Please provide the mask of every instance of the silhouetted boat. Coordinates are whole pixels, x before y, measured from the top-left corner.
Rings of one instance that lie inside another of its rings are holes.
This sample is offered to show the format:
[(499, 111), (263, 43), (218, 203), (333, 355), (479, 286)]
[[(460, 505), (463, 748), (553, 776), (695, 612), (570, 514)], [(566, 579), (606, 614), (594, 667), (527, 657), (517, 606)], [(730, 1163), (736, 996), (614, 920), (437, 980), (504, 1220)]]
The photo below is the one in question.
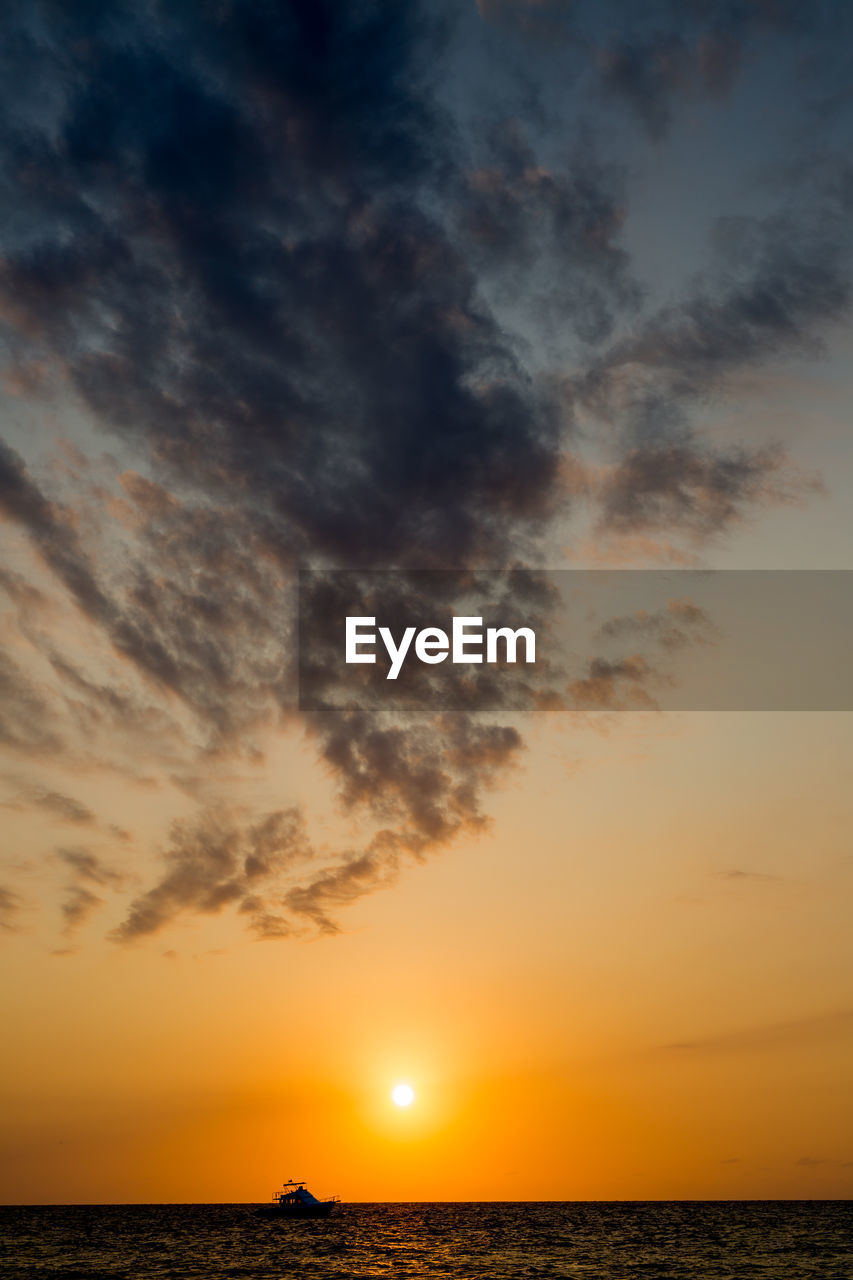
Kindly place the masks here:
[(307, 1217), (325, 1217), (330, 1215), (336, 1205), (340, 1202), (338, 1197), (332, 1197), (320, 1201), (308, 1191), (303, 1180), (291, 1180), (283, 1184), (285, 1191), (273, 1193), (272, 1202), (261, 1206), (257, 1211), (259, 1216), (276, 1218)]

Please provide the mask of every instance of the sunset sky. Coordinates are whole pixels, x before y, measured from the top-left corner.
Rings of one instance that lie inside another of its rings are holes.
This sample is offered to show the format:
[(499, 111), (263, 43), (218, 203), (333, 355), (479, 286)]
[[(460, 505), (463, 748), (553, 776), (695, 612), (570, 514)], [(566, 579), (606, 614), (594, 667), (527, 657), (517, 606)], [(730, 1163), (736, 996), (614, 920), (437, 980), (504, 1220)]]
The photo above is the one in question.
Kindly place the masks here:
[[(72, 4), (11, 0), (0, 17), (0, 853), (3, 1057), (0, 1080), (0, 1199), (21, 1203), (259, 1201), (291, 1175), (347, 1200), (847, 1198), (853, 1186), (852, 740), (850, 711), (620, 710), (619, 683), (654, 625), (664, 663), (698, 637), (659, 629), (690, 617), (681, 591), (663, 614), (639, 611), (611, 626), (629, 664), (585, 654), (591, 710), (469, 710), (354, 700), (300, 712), (296, 657), (299, 570), (853, 569), (852, 7), (837, 0), (423, 0), (237, 0)], [(390, 1099), (401, 1082), (415, 1091), (410, 1107)], [(317, 638), (322, 677), (337, 674)]]

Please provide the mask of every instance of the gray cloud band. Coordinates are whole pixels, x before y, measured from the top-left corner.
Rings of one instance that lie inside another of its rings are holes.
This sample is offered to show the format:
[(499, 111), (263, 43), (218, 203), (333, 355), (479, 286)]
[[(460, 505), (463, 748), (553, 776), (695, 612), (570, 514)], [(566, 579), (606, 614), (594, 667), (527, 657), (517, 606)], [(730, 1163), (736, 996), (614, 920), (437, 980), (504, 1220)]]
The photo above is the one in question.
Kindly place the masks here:
[(853, 571), (622, 571), (528, 572), (526, 607), (512, 573), (479, 573), (410, 574), (305, 571), (300, 578), (299, 666), (301, 710), (318, 712), (354, 705), (410, 711), (657, 710), (853, 710)]

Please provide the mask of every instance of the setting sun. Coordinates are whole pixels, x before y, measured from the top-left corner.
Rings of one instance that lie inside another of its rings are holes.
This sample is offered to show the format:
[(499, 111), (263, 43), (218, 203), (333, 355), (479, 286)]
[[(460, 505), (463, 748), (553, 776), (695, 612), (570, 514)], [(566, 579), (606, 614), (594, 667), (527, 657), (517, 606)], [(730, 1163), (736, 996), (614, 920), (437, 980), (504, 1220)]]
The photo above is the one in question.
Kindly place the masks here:
[(395, 1086), (391, 1095), (393, 1102), (399, 1107), (407, 1107), (411, 1105), (415, 1097), (414, 1090), (407, 1083), (402, 1083)]

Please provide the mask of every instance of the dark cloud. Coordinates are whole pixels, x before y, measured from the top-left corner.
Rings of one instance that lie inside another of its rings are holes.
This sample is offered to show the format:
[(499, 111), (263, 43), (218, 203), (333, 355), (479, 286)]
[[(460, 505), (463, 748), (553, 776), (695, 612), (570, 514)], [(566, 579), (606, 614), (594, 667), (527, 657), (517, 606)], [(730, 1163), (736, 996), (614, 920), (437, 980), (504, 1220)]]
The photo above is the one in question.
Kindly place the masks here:
[(611, 99), (625, 107), (648, 136), (657, 142), (665, 137), (675, 117), (690, 104), (727, 95), (745, 64), (780, 36), (811, 36), (823, 29), (841, 38), (846, 16), (833, 2), (806, 7), (794, 0), (777, 0), (767, 5), (748, 0), (704, 0), (700, 3), (677, 3), (673, 0), (640, 5), (631, 0), (611, 0), (604, 4), (572, 0), (476, 0), (481, 16), (547, 48), (563, 67), (565, 75), (581, 76), (586, 70), (600, 97)]
[[(283, 686), (288, 625), (281, 572), (265, 560), (262, 536), (238, 510), (230, 520), (196, 502), (187, 506), (173, 501), (163, 510), (141, 499), (144, 538), (156, 571), (140, 559), (131, 577), (118, 586), (103, 581), (78, 533), (73, 513), (45, 497), (18, 454), (0, 442), (0, 510), (26, 527), (39, 551), (86, 617), (102, 629), (114, 649), (158, 687), (173, 690), (204, 715), (214, 732), (226, 733), (237, 720), (254, 717), (266, 696)], [(116, 721), (137, 720), (149, 714), (145, 704), (112, 686), (93, 682), (73, 663), (42, 640), (50, 663), (63, 681), (84, 697), (82, 705), (91, 714), (95, 705)], [(19, 687), (18, 698), (36, 696), (24, 681)], [(137, 497), (143, 492), (138, 482), (130, 491)], [(221, 592), (223, 579), (229, 579), (229, 591)]]
[[(425, 85), (444, 24), (429, 5), (316, 5), (311, 21), (299, 5), (278, 12), (228, 3), (196, 19), (117, 9), (106, 19), (55, 15), (35, 33), (28, 17), (19, 18), (16, 39), (64, 93), (13, 131), (6, 148), (7, 174), (21, 176), (33, 233), (11, 236), (0, 279), (13, 342), (40, 347), (60, 361), (75, 389), (102, 422), (142, 444), (165, 485), (130, 476), (125, 491), (139, 514), (147, 553), (116, 591), (97, 577), (64, 511), (41, 497), (19, 458), (6, 457), (8, 504), (80, 606), (148, 677), (183, 696), (219, 737), (245, 727), (294, 696), (287, 658), (290, 622), (281, 602), (292, 566), (309, 556), (342, 562), (463, 563), (516, 557), (519, 539), (544, 527), (561, 503), (558, 414), (517, 363), (514, 348), (479, 298), (477, 275), (423, 193), (463, 186), (452, 130)], [(595, 175), (585, 172), (570, 190), (553, 180), (530, 192), (527, 217), (549, 207), (556, 236), (581, 234), (579, 253), (597, 254), (583, 278), (616, 276), (622, 259), (606, 242), (615, 225), (611, 201), (596, 196)]]
[(381, 818), (402, 822), (396, 843), (414, 853), (445, 843), (463, 827), (483, 823), (478, 807), (480, 786), (518, 751), (522, 743), (516, 728), (487, 723), (453, 713), (408, 725), (358, 708), (332, 709), (316, 717), (322, 758), (333, 767), (342, 780), (342, 798), (349, 807), (368, 805)]
[(267, 521), (253, 512), (195, 501), (179, 502), (161, 488), (137, 476), (122, 478), (138, 519), (138, 530), (147, 554), (125, 585), (122, 598), (123, 622), (116, 632), (116, 646), (146, 672), (175, 692), (202, 717), (217, 737), (225, 737), (262, 718), (272, 708), (293, 702), (294, 669), (289, 656), (293, 649), (292, 571), (282, 565)]
[[(552, 323), (598, 343), (639, 299), (618, 239), (623, 212), (612, 174), (581, 146), (559, 169), (544, 164), (518, 124), (492, 129), (483, 155), (472, 165), (430, 82), (447, 32), (443, 6), (378, 4), (355, 8), (325, 0), (310, 19), (297, 3), (276, 11), (238, 3), (173, 13), (139, 7), (32, 15), (32, 6), (9, 9), (16, 56), (7, 85), (20, 88), (20, 67), (36, 63), (59, 90), (37, 109), (27, 93), (13, 107), (3, 156), (9, 181), (19, 185), (21, 216), (7, 226), (0, 282), (12, 343), (52, 354), (99, 420), (142, 445), (161, 475), (226, 507), (220, 538), (243, 517), (254, 541), (289, 565), (306, 558), (344, 564), (510, 563), (559, 510), (566, 493), (559, 462), (566, 412), (523, 367), (517, 342), (483, 301), (496, 271), (524, 284), (514, 292)], [(780, 494), (778, 453), (710, 448), (685, 429), (684, 414), (732, 369), (811, 340), (811, 329), (847, 307), (849, 290), (834, 228), (790, 217), (719, 229), (730, 259), (715, 268), (719, 287), (660, 313), (572, 382), (587, 406), (628, 419), (626, 450), (603, 494), (605, 520), (624, 530), (668, 521), (703, 534), (725, 527), (751, 503)], [(638, 63), (624, 51), (645, 40), (665, 85), (686, 79), (719, 88), (743, 33), (795, 21), (796, 5), (713, 4), (660, 9), (657, 32), (641, 14), (611, 69)], [(175, 589), (167, 602), (158, 579), (139, 570), (130, 617), (107, 618), (115, 644), (171, 687), (185, 688), (187, 673), (169, 640), (177, 613), (192, 620), (186, 651), (196, 688), (205, 672), (222, 676), (223, 654), (200, 638), (202, 596)], [(17, 506), (47, 558), (85, 607), (104, 619), (103, 590), (61, 535), (64, 520), (20, 491)], [(627, 407), (616, 401), (628, 370), (646, 372)], [(517, 6), (521, 13), (559, 12), (560, 6)], [(232, 552), (248, 530), (233, 527)]]
[(48, 599), (46, 595), (32, 584), (21, 574), (0, 566), (0, 586), (14, 603), (23, 611), (43, 608), (48, 605)]
[[(850, 302), (850, 248), (845, 225), (848, 211), (843, 197), (808, 215), (778, 214), (766, 218), (728, 217), (719, 219), (713, 228), (713, 265), (697, 279), (695, 293), (680, 303), (666, 306), (646, 320), (638, 332), (611, 350), (600, 372), (593, 370), (589, 384), (595, 394), (596, 384), (612, 390), (614, 374), (649, 370), (665, 381), (668, 395), (694, 399), (711, 389), (732, 372), (779, 353), (814, 351), (822, 327), (845, 314)], [(660, 396), (661, 386), (653, 384), (646, 399), (636, 394), (629, 403), (633, 414), (628, 428), (649, 432), (655, 425), (656, 396)]]
[(70, 889), (61, 907), (65, 935), (69, 935), (83, 924), (97, 909), (103, 905), (103, 900), (83, 885), (76, 885)]
[(516, 729), (452, 713), (428, 722), (401, 723), (399, 717), (355, 707), (333, 708), (309, 717), (309, 728), (316, 738), (322, 760), (331, 767), (340, 784), (342, 802), (348, 809), (366, 809), (383, 825), (362, 853), (348, 854), (300, 883), (305, 863), (316, 857), (296, 810), (280, 811), (247, 828), (220, 814), (205, 812), (196, 824), (175, 824), (165, 857), (167, 872), (155, 887), (136, 899), (114, 937), (122, 943), (157, 931), (186, 909), (213, 914), (233, 904), (256, 936), (267, 939), (292, 935), (301, 919), (331, 934), (339, 929), (330, 912), (366, 893), (393, 883), (405, 861), (419, 860), (464, 832), (484, 829), (488, 821), (481, 807), (482, 792), (517, 755), (522, 742)]
[[(121, 604), (100, 581), (91, 557), (83, 545), (71, 512), (47, 498), (30, 474), (21, 456), (0, 440), (0, 511), (26, 528), (36, 548), (85, 615), (104, 630), (116, 649), (132, 659), (145, 674), (163, 685), (180, 690), (180, 664), (170, 643), (166, 643), (143, 611), (123, 610)], [(58, 658), (54, 662), (67, 676), (73, 672), (71, 665)]]
[(292, 864), (300, 864), (312, 856), (300, 813), (294, 809), (273, 812), (255, 825), (241, 826), (227, 813), (209, 810), (194, 821), (177, 821), (172, 826), (169, 845), (163, 854), (167, 869), (160, 882), (132, 902), (126, 917), (112, 935), (117, 942), (128, 942), (157, 932), (186, 910), (214, 915), (230, 904), (249, 917), (249, 924), (260, 937), (287, 936), (286, 922), (279, 921), (279, 933), (275, 931), (274, 915), (269, 908), (270, 899), (281, 895), (278, 879)]
[(540, 40), (552, 41), (556, 39), (562, 41), (574, 35), (573, 11), (577, 8), (573, 0), (477, 0), (477, 8), (483, 19), (509, 26), (525, 35)]
[(385, 851), (380, 857), (369, 853), (344, 861), (340, 865), (321, 874), (307, 885), (290, 890), (284, 900), (290, 912), (312, 923), (321, 933), (333, 934), (339, 931), (339, 927), (329, 914), (330, 910), (349, 904), (361, 896), (394, 883), (399, 865), (396, 855)]
[(651, 138), (662, 139), (670, 124), (673, 98), (697, 88), (700, 92), (722, 92), (730, 88), (742, 58), (742, 47), (732, 35), (723, 33), (700, 36), (692, 46), (679, 34), (671, 32), (632, 42), (619, 40), (602, 49), (598, 60), (602, 86), (625, 101), (635, 111)]
[(690, 423), (690, 413), (714, 394), (723, 394), (733, 374), (783, 354), (813, 352), (822, 334), (848, 310), (851, 297), (851, 268), (846, 201), (831, 201), (821, 212), (798, 219), (788, 215), (757, 219), (726, 219), (717, 224), (714, 267), (696, 281), (695, 291), (681, 303), (667, 306), (647, 318), (634, 335), (616, 344), (576, 382), (580, 398), (603, 422), (618, 423), (619, 458), (601, 486), (602, 526), (622, 532), (652, 529), (683, 530), (704, 538), (728, 527), (755, 504), (796, 501), (821, 487), (814, 477), (801, 474), (779, 446), (719, 445), (701, 437)]
[(586, 674), (569, 682), (568, 691), (571, 705), (580, 710), (650, 709), (655, 709), (657, 705), (649, 688), (667, 680), (640, 654), (614, 660), (595, 658), (589, 661)]
[(89, 808), (76, 799), (59, 792), (37, 788), (27, 792), (27, 799), (29, 804), (67, 822), (79, 825), (87, 825), (95, 822), (95, 816)]
[[(502, 626), (545, 627), (556, 598), (554, 585), (541, 573), (520, 569), (509, 573), (422, 571), (388, 573), (314, 572), (302, 575), (300, 591), (300, 695), (307, 726), (321, 758), (338, 781), (344, 810), (369, 813), (381, 828), (364, 848), (351, 852), (287, 894), (286, 908), (328, 932), (337, 931), (333, 910), (372, 890), (392, 884), (406, 862), (422, 859), (464, 833), (482, 830), (487, 821), (482, 809), (483, 795), (518, 758), (523, 744), (517, 728), (494, 720), (494, 712), (534, 705), (547, 694), (554, 676), (544, 659), (532, 677), (524, 666), (433, 668), (418, 663), (401, 673), (389, 698), (383, 667), (344, 667), (341, 661), (342, 622), (348, 613), (374, 615), (398, 637), (406, 626), (430, 626), (459, 612), (499, 619)], [(372, 684), (361, 675), (379, 673)]]
[[(784, 352), (803, 350), (850, 302), (841, 193), (819, 213), (718, 224), (714, 264), (683, 301), (637, 319), (642, 299), (620, 239), (624, 208), (619, 175), (574, 128), (558, 163), (524, 122), (488, 123), (482, 146), (470, 150), (437, 89), (453, 6), (412, 1), (161, 4), (57, 5), (12, 0), (0, 19), (0, 86), (5, 124), (0, 150), (0, 306), (8, 361), (22, 388), (45, 368), (140, 461), (113, 499), (123, 533), (115, 546), (8, 446), (0, 446), (0, 511), (18, 524), (78, 608), (156, 697), (174, 694), (199, 723), (203, 744), (172, 772), (191, 791), (208, 758), (235, 749), (256, 760), (255, 730), (295, 711), (293, 582), (300, 566), (466, 568), (541, 563), (545, 538), (574, 496), (563, 454), (581, 411), (614, 452), (596, 499), (606, 529), (710, 536), (728, 528), (756, 504), (794, 497), (802, 486), (779, 449), (715, 446), (696, 430), (692, 416), (737, 371)], [(161, 880), (135, 900), (114, 936), (123, 941), (155, 933), (184, 911), (211, 913), (233, 905), (259, 937), (287, 936), (301, 919), (332, 931), (334, 909), (393, 880), (402, 865), (483, 824), (482, 794), (519, 755), (520, 737), (501, 717), (514, 706), (505, 683), (491, 718), (475, 711), (464, 679), (453, 690), (458, 714), (402, 714), (327, 696), (331, 665), (322, 651), (312, 656), (318, 701), (308, 727), (347, 807), (370, 814), (380, 831), (300, 881), (313, 850), (291, 809), (257, 822), (220, 810), (173, 828)], [(596, 77), (659, 134), (677, 97), (725, 90), (753, 33), (785, 27), (793, 7), (727, 3), (661, 7), (653, 29), (616, 4), (618, 43), (594, 31), (596, 11), (555, 3), (517, 8), (527, 28), (556, 24)], [(86, 672), (66, 651), (44, 649), (81, 731), (157, 717), (143, 696)], [(20, 750), (46, 750), (57, 742), (46, 700), (7, 659), (0, 659), (1, 739)], [(583, 706), (649, 705), (658, 672), (642, 658), (596, 659), (571, 690)], [(577, 368), (541, 377), (518, 331), (522, 315), (589, 348)], [(93, 905), (92, 877), (76, 883), (71, 923)], [(435, 597), (421, 586), (403, 602), (424, 609)], [(510, 17), (508, 0), (482, 5), (485, 16)]]
[(0, 929), (9, 932), (15, 932), (18, 927), (18, 917), (21, 905), (21, 898), (6, 886), (0, 886)]
[(76, 847), (59, 849), (56, 856), (71, 869), (78, 880), (102, 886), (120, 887), (126, 880), (126, 875), (105, 864), (87, 848)]
[[(107, 740), (117, 732), (139, 749), (147, 742), (157, 746), (161, 754), (170, 744), (172, 752), (180, 749), (181, 735), (169, 707), (150, 690), (129, 687), (127, 679), (118, 676), (112, 680), (91, 678), (73, 661), (56, 649), (55, 636), (48, 634), (39, 636), (39, 645), (57, 678), (59, 693), (77, 734), (78, 742), (91, 744), (101, 733)], [(127, 771), (138, 780), (132, 762), (128, 762)]]
[(39, 133), (32, 119), (7, 141), (6, 160), (25, 180), (35, 232), (0, 267), (0, 292), (17, 331), (48, 344), (91, 409), (116, 429), (144, 439), (162, 466), (227, 498), (244, 489), (289, 557), (310, 551), (342, 562), (403, 560), (453, 564), (507, 553), (507, 530), (518, 522), (537, 525), (558, 476), (556, 427), (519, 369), (507, 341), (477, 299), (476, 277), (418, 193), (425, 182), (440, 186), (454, 167), (451, 129), (423, 85), (441, 25), (426, 6), (318, 4), (310, 21), (300, 4), (273, 11), (235, 3), (147, 26), (120, 7), (100, 20), (67, 15), (41, 46), (45, 67), (67, 86), (59, 120)]
[[(127, 881), (127, 876), (106, 864), (89, 849), (82, 847), (57, 849), (56, 856), (72, 873), (72, 882), (67, 886), (61, 908), (64, 936), (69, 939), (104, 903), (104, 899), (93, 891), (92, 885), (115, 891), (121, 889)], [(55, 954), (66, 954), (60, 951)]]
[[(300, 574), (299, 607), (299, 705), (303, 710), (323, 712), (344, 707), (380, 712), (388, 710), (390, 694), (398, 709), (431, 714), (439, 710), (504, 712), (540, 706), (555, 691), (560, 672), (555, 661), (547, 657), (545, 639), (560, 597), (556, 584), (545, 572), (516, 569), (505, 573), (486, 571), (426, 571), (394, 572), (310, 571)], [(347, 616), (373, 616), (398, 639), (409, 626), (417, 630), (441, 625), (449, 634), (455, 614), (483, 618), (483, 625), (533, 629), (539, 638), (535, 666), (506, 664), (503, 648), (497, 664), (429, 666), (418, 662), (405, 662), (390, 688), (386, 679), (391, 662), (383, 645), (374, 665), (346, 665), (340, 660)]]
[(492, 131), (482, 162), (467, 176), (467, 191), (461, 203), (460, 226), (469, 244), (469, 256), (488, 277), (491, 285), (497, 276), (517, 307), (522, 298), (533, 318), (546, 330), (572, 331), (585, 342), (600, 342), (611, 334), (616, 318), (638, 307), (641, 293), (631, 275), (628, 254), (619, 243), (626, 209), (618, 173), (597, 160), (588, 138), (580, 140), (561, 172), (543, 165), (517, 121), (507, 121)]
[(784, 500), (787, 461), (779, 448), (716, 450), (693, 440), (658, 447), (648, 446), (631, 450), (606, 480), (602, 488), (602, 524), (620, 533), (681, 527), (703, 538), (730, 527), (758, 502)]
[(21, 456), (0, 440), (0, 512), (8, 519), (15, 520), (26, 528), (45, 562), (63, 583), (86, 614), (97, 620), (109, 625), (114, 613), (112, 605), (99, 586), (87, 556), (81, 546), (70, 514), (46, 498), (38, 484), (32, 479)]
[(58, 751), (61, 747), (61, 740), (56, 723), (56, 716), (50, 702), (7, 653), (0, 650), (0, 742), (18, 752), (37, 755), (45, 752)]
[(794, 0), (764, 5), (745, 0), (710, 0), (706, 3), (639, 6), (626, 1), (613, 7), (621, 10), (620, 34), (598, 45), (596, 61), (602, 89), (629, 107), (651, 139), (660, 140), (668, 132), (675, 110), (691, 100), (724, 95), (731, 89), (748, 52), (752, 51), (758, 41), (782, 33), (803, 33), (817, 19)]
[(691, 644), (709, 642), (718, 632), (706, 610), (687, 599), (673, 599), (667, 602), (667, 608), (651, 612), (642, 609), (630, 615), (610, 619), (599, 628), (598, 637), (607, 640), (632, 640), (651, 641), (667, 650), (677, 650)]
[(517, 757), (523, 743), (516, 728), (478, 721), (472, 716), (451, 713), (414, 724), (401, 724), (395, 718), (357, 708), (329, 709), (326, 713), (309, 717), (320, 740), (321, 755), (341, 779), (342, 797), (348, 807), (366, 807), (385, 824), (363, 852), (347, 857), (286, 894), (285, 905), (295, 916), (305, 918), (327, 934), (339, 931), (330, 912), (369, 892), (392, 885), (406, 860), (421, 860), (465, 832), (483, 831), (489, 823), (481, 808), (482, 793)]

